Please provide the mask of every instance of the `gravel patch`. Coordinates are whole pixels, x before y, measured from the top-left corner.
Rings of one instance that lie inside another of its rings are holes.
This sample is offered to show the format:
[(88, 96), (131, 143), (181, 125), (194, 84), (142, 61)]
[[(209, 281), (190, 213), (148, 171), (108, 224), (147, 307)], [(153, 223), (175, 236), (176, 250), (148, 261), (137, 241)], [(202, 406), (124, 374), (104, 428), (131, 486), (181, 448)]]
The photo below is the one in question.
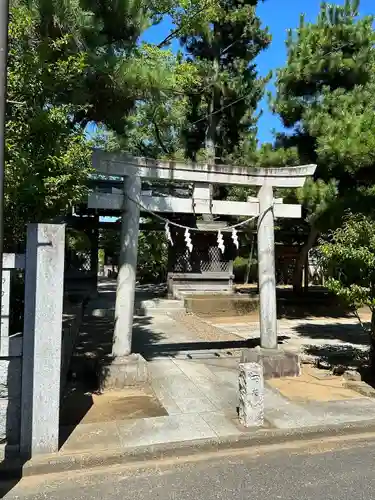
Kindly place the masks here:
[(197, 316), (191, 313), (187, 313), (183, 311), (178, 311), (174, 313), (170, 313), (170, 316), (177, 322), (181, 324), (192, 334), (199, 340), (218, 341), (243, 340), (243, 338), (235, 334), (219, 328), (203, 320)]

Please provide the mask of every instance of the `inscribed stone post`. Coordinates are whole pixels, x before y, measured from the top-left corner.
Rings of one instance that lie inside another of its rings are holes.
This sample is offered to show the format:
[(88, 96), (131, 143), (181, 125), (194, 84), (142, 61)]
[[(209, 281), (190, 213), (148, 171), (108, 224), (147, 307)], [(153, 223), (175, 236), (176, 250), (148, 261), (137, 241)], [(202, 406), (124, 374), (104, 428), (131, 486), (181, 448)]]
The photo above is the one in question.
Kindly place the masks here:
[(63, 293), (65, 232), (65, 225), (43, 224), (29, 224), (27, 231), (26, 265), (25, 280), (25, 311), (23, 345), (22, 389), (21, 410), (21, 432), (20, 447), (21, 453), (31, 456), (42, 453), (58, 452), (59, 434), (60, 386)]
[(241, 424), (246, 427), (257, 426), (262, 426), (264, 422), (264, 391), (263, 368), (259, 363), (239, 363), (239, 419)]

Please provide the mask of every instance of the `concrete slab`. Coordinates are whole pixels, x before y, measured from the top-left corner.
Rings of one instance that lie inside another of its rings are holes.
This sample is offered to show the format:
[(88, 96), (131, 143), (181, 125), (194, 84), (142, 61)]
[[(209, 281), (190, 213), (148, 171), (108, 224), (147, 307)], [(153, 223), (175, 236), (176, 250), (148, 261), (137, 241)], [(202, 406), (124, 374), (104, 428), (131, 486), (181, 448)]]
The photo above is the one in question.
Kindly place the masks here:
[(176, 401), (171, 395), (170, 393), (165, 387), (159, 379), (154, 379), (152, 382), (152, 386), (156, 396), (160, 402), (166, 410), (169, 415), (181, 414), (182, 412), (181, 408), (178, 405)]
[(247, 430), (242, 428), (235, 424), (235, 418), (237, 417), (230, 418), (224, 413), (219, 413), (208, 412), (199, 414), (215, 433), (218, 437), (233, 436), (240, 435)]
[(232, 370), (236, 371), (238, 369), (238, 365), (240, 361), (240, 356), (230, 356), (232, 357), (209, 359), (204, 360), (204, 364), (210, 368), (211, 369), (217, 368), (219, 369), (228, 370)]
[(286, 413), (278, 409), (274, 409), (265, 414), (266, 419), (272, 427), (279, 429), (298, 429), (312, 427), (324, 424), (324, 417), (315, 418), (307, 413), (303, 413), (299, 414), (294, 412)]
[[(92, 451), (111, 448), (116, 448), (120, 446), (120, 438), (117, 426), (115, 422), (107, 422), (103, 423), (82, 424), (74, 428), (69, 428), (65, 427), (60, 430), (60, 439), (67, 439), (61, 448), (61, 452), (73, 452)], [(139, 420), (128, 420), (130, 426), (131, 426), (136, 424)]]
[(266, 420), (274, 427), (282, 429), (289, 429), (319, 425), (321, 422), (321, 418), (317, 419), (302, 405), (291, 401), (282, 396), (282, 395), (265, 384), (265, 394), (264, 398), (265, 416)]
[(178, 406), (180, 407), (183, 414), (192, 414), (204, 412), (216, 411), (219, 409), (219, 405), (217, 406), (213, 403), (212, 403), (210, 399), (205, 397), (198, 398), (192, 397), (194, 398), (180, 398), (178, 401)]
[(177, 415), (138, 420), (131, 426), (128, 421), (117, 422), (118, 429), (122, 447), (126, 448), (134, 446), (151, 445), (161, 443), (169, 443), (216, 437), (215, 433), (202, 417), (196, 414), (187, 414), (183, 415)]
[(160, 378), (172, 377), (174, 376), (181, 375), (181, 371), (178, 367), (173, 361), (173, 359), (163, 358), (161, 359), (154, 359), (149, 362), (149, 368), (150, 376), (152, 380), (156, 380)]
[(211, 381), (216, 381), (216, 378), (212, 371), (202, 362), (198, 363), (191, 363), (191, 361), (178, 359), (173, 361), (176, 366), (189, 378), (193, 381), (200, 383), (200, 382)]
[(182, 413), (196, 413), (208, 411), (213, 411), (217, 410), (214, 404), (205, 396), (204, 391), (199, 388), (190, 380), (182, 374), (181, 374), (171, 378), (158, 379), (176, 403), (181, 410)]
[(306, 402), (301, 401), (297, 402), (288, 400), (279, 393), (274, 391), (268, 387), (266, 390), (265, 402), (266, 418), (274, 427), (281, 429), (288, 429), (309, 427), (323, 425), (341, 425), (372, 420), (375, 409), (375, 401), (368, 398), (360, 398), (347, 400), (323, 402), (311, 401)]
[(321, 419), (329, 424), (344, 424), (352, 422), (357, 422), (371, 420), (375, 410), (375, 401), (367, 398), (359, 398), (350, 400), (330, 402), (328, 403), (310, 403), (305, 406), (306, 408), (313, 417), (317, 419)]
[(186, 394), (179, 389), (171, 388), (171, 381), (163, 382), (161, 377), (154, 379), (153, 386), (156, 394), (170, 414), (182, 413), (186, 412), (190, 413), (194, 407), (198, 406), (197, 411), (205, 411), (226, 410), (236, 408), (237, 404), (237, 385), (234, 387), (226, 382), (221, 380), (204, 364), (192, 361), (174, 359), (173, 362), (180, 372), (179, 376), (185, 376), (189, 387), (194, 384), (196, 394), (195, 398), (197, 402), (192, 402), (190, 397), (186, 397)]
[(237, 365), (236, 368), (231, 370), (224, 367), (222, 368), (219, 366), (212, 366), (211, 369), (214, 372), (216, 376), (221, 382), (226, 384), (233, 388), (237, 389), (238, 387), (238, 376)]

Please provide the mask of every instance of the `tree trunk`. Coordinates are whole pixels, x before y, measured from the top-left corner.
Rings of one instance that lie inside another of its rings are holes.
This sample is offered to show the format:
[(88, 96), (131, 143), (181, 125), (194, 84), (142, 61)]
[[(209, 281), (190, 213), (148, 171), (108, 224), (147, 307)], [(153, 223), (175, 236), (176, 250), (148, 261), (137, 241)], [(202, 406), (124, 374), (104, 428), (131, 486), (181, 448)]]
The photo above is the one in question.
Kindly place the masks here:
[[(211, 99), (209, 104), (208, 111), (208, 119), (205, 140), (205, 148), (207, 156), (208, 163), (211, 165), (215, 165), (217, 159), (216, 156), (216, 142), (217, 122), (217, 118), (215, 114), (216, 102), (217, 94), (216, 87), (219, 70), (219, 61), (215, 55), (214, 62), (214, 79)], [(213, 221), (213, 214), (203, 214), (202, 218), (205, 222), (209, 222)], [(211, 187), (212, 190), (212, 184)]]
[(371, 311), (371, 315), (370, 336), (370, 343), (369, 362), (371, 370), (371, 373), (374, 374), (375, 366), (375, 309)]
[(255, 238), (253, 236), (251, 247), (251, 249), (247, 265), (246, 273), (244, 283), (245, 284), (247, 285), (249, 283), (250, 273), (252, 268), (252, 264), (254, 249)]
[(214, 87), (208, 109), (209, 113), (208, 114), (208, 120), (206, 132), (205, 143), (205, 147), (207, 158), (209, 164), (214, 165), (216, 162), (216, 116), (214, 115), (215, 109), (216, 89)]
[(293, 291), (296, 293), (300, 293), (302, 290), (302, 271), (305, 264), (307, 260), (308, 254), (315, 242), (319, 234), (318, 229), (314, 226), (312, 226), (306, 243), (302, 248), (296, 260), (293, 276)]

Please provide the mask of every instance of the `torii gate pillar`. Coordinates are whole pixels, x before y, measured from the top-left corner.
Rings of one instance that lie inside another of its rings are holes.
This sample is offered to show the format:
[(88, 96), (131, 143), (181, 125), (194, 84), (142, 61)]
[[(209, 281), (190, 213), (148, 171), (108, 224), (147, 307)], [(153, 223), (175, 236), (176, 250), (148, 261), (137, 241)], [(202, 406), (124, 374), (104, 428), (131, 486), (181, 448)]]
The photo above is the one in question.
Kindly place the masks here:
[(107, 363), (101, 368), (99, 380), (100, 390), (104, 391), (136, 385), (147, 382), (148, 378), (148, 370), (147, 363), (141, 355), (132, 352), (132, 335), (137, 262), (140, 212), (139, 204), (141, 200), (141, 177), (134, 175), (124, 177), (124, 188), (121, 227), (119, 269), (117, 283), (112, 354)]
[(138, 204), (129, 200), (128, 196), (140, 204), (141, 188), (141, 179), (137, 176), (127, 176), (124, 181), (124, 208), (122, 213), (119, 264), (116, 295), (115, 314), (114, 334), (112, 350), (112, 356), (115, 358), (131, 355), (134, 304), (137, 262), (139, 229), (140, 209)]
[(266, 184), (261, 187), (258, 195), (259, 201), (260, 215), (258, 221), (258, 233), (257, 237), (258, 247), (258, 260), (260, 323), (260, 347), (267, 349), (277, 349), (278, 344), (277, 337), (277, 320), (276, 297), (275, 258), (274, 231), (274, 220), (273, 205), (274, 203), (272, 186)]

